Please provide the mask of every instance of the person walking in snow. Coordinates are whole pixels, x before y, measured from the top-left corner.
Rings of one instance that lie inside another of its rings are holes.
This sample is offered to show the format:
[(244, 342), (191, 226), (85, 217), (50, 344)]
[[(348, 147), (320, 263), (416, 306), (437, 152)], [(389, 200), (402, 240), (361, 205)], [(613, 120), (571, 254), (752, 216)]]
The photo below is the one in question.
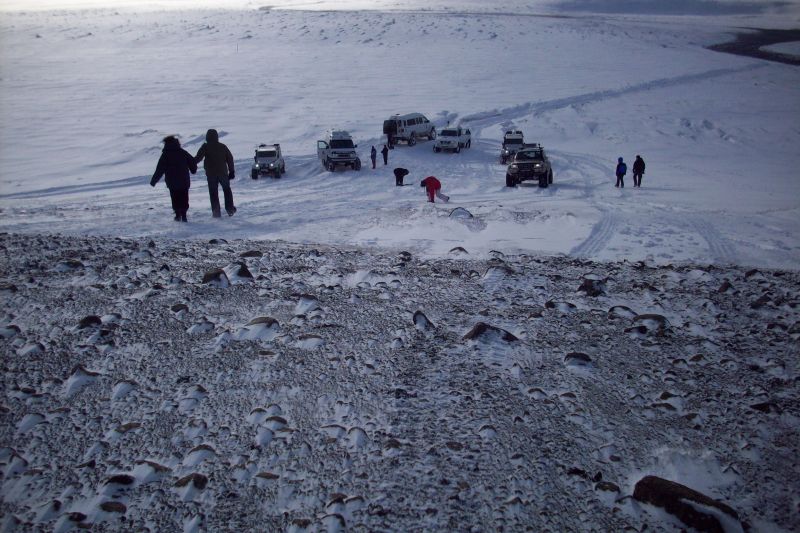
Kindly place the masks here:
[(175, 213), (175, 221), (187, 222), (187, 213), (189, 206), (190, 173), (195, 174), (197, 170), (197, 166), (193, 157), (185, 150), (181, 148), (179, 140), (173, 136), (168, 136), (163, 139), (164, 146), (155, 171), (149, 183), (153, 188), (164, 175), (166, 185), (169, 190), (173, 209)]
[(383, 157), (384, 163), (384, 165), (388, 165), (388, 156), (389, 150), (386, 144), (385, 143), (381, 151)]
[(428, 176), (420, 182), (420, 186), (426, 188), (426, 192), (428, 197), (428, 202), (435, 203), (434, 199), (437, 193), (441, 188), (441, 183), (436, 177), (432, 176)]
[(376, 163), (377, 153), (376, 149), (373, 144), (371, 151), (370, 156), (372, 164), (372, 168), (375, 169), (376, 167)]
[(229, 216), (233, 216), (237, 210), (234, 204), (230, 181), (235, 178), (235, 170), (233, 157), (227, 146), (219, 141), (219, 136), (216, 129), (208, 129), (206, 136), (206, 141), (200, 148), (195, 157), (196, 164), (204, 160), (204, 167), (207, 179), (212, 212), (212, 216), (216, 218), (221, 217), (218, 190), (219, 186), (222, 186), (226, 211)]
[(634, 182), (634, 187), (641, 187), (641, 183), (642, 177), (645, 171), (645, 163), (640, 155), (636, 155), (636, 158), (633, 164), (632, 171), (633, 178)]
[(396, 182), (396, 186), (402, 186), (404, 185), (403, 181), (405, 176), (409, 174), (408, 170), (404, 168), (399, 167), (392, 170), (395, 176)]
[(618, 157), (618, 163), (616, 169), (616, 178), (617, 178), (616, 182), (615, 187), (619, 187), (624, 188), (624, 177), (627, 172), (627, 166), (624, 162), (622, 157)]

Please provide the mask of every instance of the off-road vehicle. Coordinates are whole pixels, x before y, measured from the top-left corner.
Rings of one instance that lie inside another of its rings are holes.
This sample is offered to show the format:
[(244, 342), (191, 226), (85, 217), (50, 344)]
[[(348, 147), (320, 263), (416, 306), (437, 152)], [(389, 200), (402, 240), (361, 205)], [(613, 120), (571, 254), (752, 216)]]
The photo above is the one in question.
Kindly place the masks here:
[(251, 168), (251, 179), (257, 179), (261, 176), (266, 176), (271, 175), (279, 179), (285, 171), (285, 162), (281, 151), (280, 144), (261, 144), (255, 149), (254, 162)]
[(353, 142), (352, 138), (347, 131), (332, 131), (326, 136), (326, 140), (318, 140), (317, 146), (318, 157), (326, 169), (332, 172), (339, 166), (349, 166), (359, 172), (361, 168), (361, 161), (355, 150), (357, 146)]
[(426, 138), (432, 140), (436, 138), (436, 130), (434, 125), (423, 115), (419, 113), (412, 113), (405, 115), (396, 115), (384, 121), (383, 126), (383, 132), (387, 137), (388, 146), (394, 146), (399, 141), (403, 141), (407, 142), (409, 146), (414, 146), (419, 138)]
[(460, 127), (446, 127), (440, 131), (438, 136), (435, 141), (433, 151), (438, 152), (449, 150), (459, 153), (462, 148), (469, 148), (471, 145), (471, 130)]
[(501, 164), (506, 164), (523, 145), (524, 141), (523, 131), (517, 130), (510, 130), (505, 132), (502, 145), (500, 158)]
[(507, 169), (506, 178), (506, 187), (514, 187), (524, 181), (537, 180), (539, 187), (546, 187), (553, 183), (553, 173), (550, 161), (546, 155), (544, 149), (538, 144), (534, 143), (532, 144), (523, 144), (521, 148), (515, 154), (511, 163)]

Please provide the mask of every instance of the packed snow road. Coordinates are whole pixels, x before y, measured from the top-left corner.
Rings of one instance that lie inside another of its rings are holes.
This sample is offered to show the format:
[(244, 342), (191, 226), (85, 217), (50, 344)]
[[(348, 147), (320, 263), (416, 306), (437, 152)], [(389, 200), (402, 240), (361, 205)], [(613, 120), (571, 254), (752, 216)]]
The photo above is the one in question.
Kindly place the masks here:
[[(488, 258), (488, 251), (565, 254), (602, 260), (692, 261), (795, 269), (800, 257), (799, 151), (800, 71), (789, 66), (709, 51), (704, 46), (726, 41), (737, 19), (608, 16), (522, 17), (510, 12), (473, 13), (463, 8), (452, 12), (225, 10), (137, 13), (125, 11), (9, 12), (0, 21), (4, 57), (0, 93), (4, 127), (0, 127), (0, 227), (6, 231), (186, 238), (247, 238), (405, 249), (440, 258), (457, 245)], [(185, 149), (196, 154), (208, 128), (217, 128), (238, 161), (234, 195), (240, 211), (231, 219), (211, 220), (203, 171), (193, 179), (188, 225), (173, 225), (166, 190), (147, 186), (166, 134), (178, 134)], [(390, 115), (421, 111), (441, 129), (448, 123), (472, 128), (472, 147), (459, 154), (433, 154), (431, 141), (390, 151), (389, 165), (368, 168), (370, 147), (382, 147), (381, 125)], [(541, 142), (553, 161), (555, 181), (551, 189), (507, 189), (499, 152), (504, 130), (521, 128), (529, 142)], [(316, 157), (316, 143), (331, 128), (351, 132), (365, 169), (327, 173)], [(260, 143), (281, 143), (288, 172), (279, 180), (249, 178), (253, 149)], [(613, 167), (619, 155), (631, 163), (638, 153), (648, 162), (642, 189), (614, 189)], [(449, 206), (427, 205), (418, 181), (434, 174), (452, 200)], [(446, 218), (453, 207), (464, 207), (475, 216), (470, 225)], [(393, 167), (409, 168), (408, 187), (394, 187)]]
[(585, 530), (672, 530), (679, 523), (633, 497), (633, 486), (646, 475), (664, 476), (724, 502), (757, 531), (790, 530), (797, 521), (795, 463), (797, 453), (800, 278), (794, 273), (712, 267), (698, 268), (492, 254), (492, 259), (479, 261), (460, 249), (449, 259), (423, 259), (412, 254), (241, 241), (0, 236), (0, 241), (3, 370), (0, 400), (0, 453), (3, 530), (93, 528), (161, 531), (342, 530)]

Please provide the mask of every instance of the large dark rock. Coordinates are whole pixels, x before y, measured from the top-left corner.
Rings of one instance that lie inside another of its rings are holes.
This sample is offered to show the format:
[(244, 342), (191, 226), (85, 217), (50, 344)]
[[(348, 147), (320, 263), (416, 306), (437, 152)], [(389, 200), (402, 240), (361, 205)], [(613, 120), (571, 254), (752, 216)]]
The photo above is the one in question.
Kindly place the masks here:
[(505, 330), (479, 321), (463, 338), (466, 340), (486, 340), (495, 337), (507, 342), (512, 342), (520, 340), (516, 336)]
[(597, 297), (603, 294), (605, 289), (605, 279), (599, 279), (592, 277), (584, 277), (577, 291), (586, 293), (587, 296), (592, 297)]
[[(738, 521), (739, 517), (736, 511), (730, 507), (684, 485), (654, 476), (646, 476), (635, 485), (633, 498), (641, 502), (648, 503), (661, 508), (680, 519), (684, 524), (701, 532), (724, 533), (725, 529), (717, 515), (722, 514), (728, 515), (732, 519)], [(703, 507), (710, 508), (706, 512)]]
[(230, 286), (230, 282), (226, 273), (223, 269), (214, 269), (204, 274), (202, 281), (203, 284), (208, 284), (219, 287), (224, 288)]

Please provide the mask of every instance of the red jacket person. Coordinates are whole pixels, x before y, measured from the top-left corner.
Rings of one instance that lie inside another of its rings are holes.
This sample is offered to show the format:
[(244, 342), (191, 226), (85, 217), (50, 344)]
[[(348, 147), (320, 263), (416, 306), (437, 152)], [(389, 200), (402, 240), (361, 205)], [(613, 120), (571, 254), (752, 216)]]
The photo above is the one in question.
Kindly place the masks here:
[(420, 187), (425, 187), (428, 197), (428, 201), (433, 203), (436, 194), (441, 188), (441, 183), (436, 177), (432, 176), (428, 176), (420, 182)]

